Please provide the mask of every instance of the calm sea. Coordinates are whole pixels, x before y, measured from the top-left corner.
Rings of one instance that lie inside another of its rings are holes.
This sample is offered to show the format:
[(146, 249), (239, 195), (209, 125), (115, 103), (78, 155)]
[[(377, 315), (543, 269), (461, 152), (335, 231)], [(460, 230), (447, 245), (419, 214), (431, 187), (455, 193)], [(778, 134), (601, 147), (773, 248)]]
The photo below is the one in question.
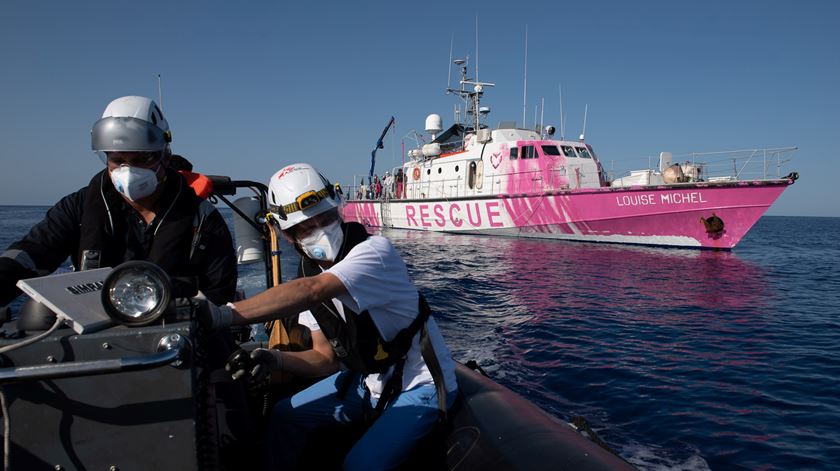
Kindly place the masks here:
[[(494, 378), (560, 418), (584, 415), (601, 437), (642, 470), (767, 469), (840, 470), (840, 264), (840, 218), (763, 217), (732, 253), (393, 231), (384, 231), (407, 260), (413, 277), (429, 299), (457, 360), (477, 360)], [(0, 246), (4, 247), (41, 218), (47, 207), (0, 207)], [(241, 285), (252, 293), (264, 281), (256, 266), (249, 266)], [(291, 275), (296, 255), (287, 247), (284, 253), (284, 275)]]

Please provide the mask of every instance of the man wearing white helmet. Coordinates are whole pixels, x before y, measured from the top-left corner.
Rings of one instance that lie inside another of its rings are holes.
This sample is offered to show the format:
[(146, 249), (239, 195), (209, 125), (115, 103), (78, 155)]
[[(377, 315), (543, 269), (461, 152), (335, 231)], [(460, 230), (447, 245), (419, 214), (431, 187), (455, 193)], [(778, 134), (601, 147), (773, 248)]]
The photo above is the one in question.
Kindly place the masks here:
[(0, 257), (0, 306), (7, 304), (19, 294), (15, 284), (19, 279), (45, 275), (55, 270), (69, 257), (76, 270), (113, 266), (129, 260), (148, 260), (160, 266), (172, 276), (197, 278), (198, 287), (210, 300), (222, 303), (234, 298), (237, 274), (232, 240), (226, 224), (212, 204), (197, 197), (181, 175), (169, 168), (171, 131), (158, 106), (147, 97), (127, 96), (112, 101), (91, 130), (92, 148), (100, 157), (106, 167), (92, 178), (88, 186), (66, 196), (49, 210), (44, 220), (35, 225), (25, 237), (11, 245)]
[(394, 184), (394, 176), (389, 172), (385, 172), (384, 184), (385, 198), (388, 199), (392, 198), (395, 191)]
[(405, 264), (387, 238), (369, 235), (359, 223), (343, 223), (339, 214), (340, 200), (330, 183), (309, 164), (292, 164), (275, 173), (269, 184), (270, 211), (285, 235), (301, 254), (299, 278), (272, 288), (249, 299), (221, 306), (208, 305), (203, 319), (215, 327), (300, 316), (300, 322), (312, 328), (313, 350), (302, 352), (257, 349), (250, 354), (251, 361), (229, 366), (235, 377), (250, 373), (258, 377), (280, 368), (296, 374), (320, 374), (334, 372), (339, 363), (345, 368), (275, 406), (267, 444), (272, 468), (295, 469), (309, 431), (321, 426), (366, 422), (371, 425), (343, 462), (345, 469), (389, 469), (397, 466), (453, 403), (457, 390), (454, 362), (425, 301), (411, 281)]

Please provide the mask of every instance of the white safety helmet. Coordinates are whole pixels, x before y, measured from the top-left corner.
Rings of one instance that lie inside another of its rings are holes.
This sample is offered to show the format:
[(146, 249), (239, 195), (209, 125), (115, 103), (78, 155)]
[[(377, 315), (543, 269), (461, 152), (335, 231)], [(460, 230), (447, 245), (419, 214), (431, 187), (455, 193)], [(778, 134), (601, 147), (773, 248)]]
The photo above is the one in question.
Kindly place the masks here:
[(303, 163), (297, 163), (285, 167), (273, 175), (269, 183), (269, 209), (273, 216), (278, 220), (281, 230), (287, 230), (295, 225), (325, 212), (339, 207), (340, 201), (332, 184), (315, 169), (311, 165)]
[(153, 100), (145, 97), (135, 96), (126, 96), (114, 100), (108, 104), (101, 117), (94, 125), (91, 132), (92, 149), (104, 159), (104, 152), (118, 151), (123, 152), (153, 152), (166, 150), (172, 138), (168, 123)]

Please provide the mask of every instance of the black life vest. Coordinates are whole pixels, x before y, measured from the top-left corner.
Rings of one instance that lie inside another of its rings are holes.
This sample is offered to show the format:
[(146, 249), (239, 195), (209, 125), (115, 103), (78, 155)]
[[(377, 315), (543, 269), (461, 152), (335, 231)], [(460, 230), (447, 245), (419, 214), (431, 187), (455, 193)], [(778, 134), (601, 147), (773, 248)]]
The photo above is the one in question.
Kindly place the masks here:
[[(425, 307), (408, 327), (402, 330), (390, 341), (383, 339), (367, 310), (357, 313), (343, 304), (344, 318), (343, 320), (331, 300), (310, 309), (325, 336), (329, 341), (340, 362), (350, 370), (366, 374), (383, 373), (406, 355), (411, 346), (411, 341), (428, 318), (430, 311), (426, 303), (422, 301), (421, 306)], [(368, 235), (364, 227), (360, 224), (352, 222), (343, 224), (344, 240), (335, 262), (343, 260), (352, 248), (367, 239)], [(302, 256), (298, 272), (298, 277), (313, 276), (322, 272), (317, 264), (306, 256)]]
[[(114, 187), (106, 169), (94, 176), (87, 187), (81, 219), (80, 237), (78, 250), (71, 259), (78, 269), (85, 269), (109, 266), (113, 267), (127, 260), (127, 217), (125, 213), (127, 205)], [(159, 266), (172, 276), (194, 275), (188, 268), (192, 251), (199, 233), (196, 229), (195, 224), (201, 202), (179, 174), (167, 169), (167, 176), (161, 198), (161, 211), (156, 218), (158, 227), (145, 259)], [(134, 251), (143, 252), (138, 245)]]
[[(395, 366), (392, 376), (387, 383), (378, 404), (374, 416), (369, 420), (375, 420), (387, 404), (398, 396), (402, 388), (402, 372), (406, 357), (415, 336), (420, 332), (421, 353), (432, 375), (438, 395), (438, 402), (441, 418), (446, 418), (446, 393), (443, 374), (425, 327), (432, 311), (422, 294), (418, 292), (419, 302), (418, 316), (407, 327), (403, 329), (390, 341), (383, 339), (367, 310), (357, 313), (342, 303), (344, 318), (338, 313), (331, 299), (309, 309), (323, 333), (330, 343), (339, 361), (351, 371), (361, 374), (384, 373), (391, 367)], [(363, 225), (353, 222), (342, 224), (344, 240), (334, 263), (337, 263), (344, 259), (351, 249), (369, 237)], [(299, 277), (314, 276), (322, 272), (314, 261), (302, 254), (298, 272)], [(339, 388), (339, 394), (343, 395), (353, 375), (348, 375), (346, 383)]]

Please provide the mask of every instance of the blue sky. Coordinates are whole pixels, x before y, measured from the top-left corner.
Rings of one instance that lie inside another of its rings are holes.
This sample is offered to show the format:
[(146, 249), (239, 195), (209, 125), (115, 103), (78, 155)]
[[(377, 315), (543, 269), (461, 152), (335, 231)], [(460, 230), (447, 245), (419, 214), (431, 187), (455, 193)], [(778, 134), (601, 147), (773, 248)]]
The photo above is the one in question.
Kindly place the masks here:
[(468, 55), (475, 66), (475, 23), (478, 16), (479, 79), (497, 84), (484, 98), (492, 110), (489, 123), (522, 119), (525, 27), (528, 31), (528, 121), (533, 123), (534, 107), (545, 97), (545, 122), (559, 124), (558, 83), (563, 86), (567, 136), (579, 134), (585, 105), (589, 106), (586, 136), (608, 168), (641, 168), (662, 150), (678, 153), (792, 146), (800, 148), (786, 169), (799, 171), (801, 179), (784, 193), (768, 214), (840, 216), (840, 202), (835, 183), (840, 173), (840, 27), (840, 1), (781, 1), (373, 2), (282, 2), (146, 1), (48, 2), (11, 0), (0, 4), (0, 103), (4, 104), (0, 116), (0, 204), (49, 204), (84, 185), (102, 164), (90, 150), (89, 129), (110, 99), (131, 94), (158, 97), (157, 74), (162, 75), (163, 107), (173, 131), (173, 150), (188, 157), (201, 172), (262, 181), (289, 162), (310, 161), (331, 178), (345, 183), (368, 170), (371, 149), (391, 114), (398, 122), (377, 156), (377, 174), (401, 162), (401, 140), (413, 129), (422, 130), (427, 113), (441, 113), (445, 126), (452, 123), (453, 97), (445, 95), (450, 42), (454, 33), (454, 56)]

